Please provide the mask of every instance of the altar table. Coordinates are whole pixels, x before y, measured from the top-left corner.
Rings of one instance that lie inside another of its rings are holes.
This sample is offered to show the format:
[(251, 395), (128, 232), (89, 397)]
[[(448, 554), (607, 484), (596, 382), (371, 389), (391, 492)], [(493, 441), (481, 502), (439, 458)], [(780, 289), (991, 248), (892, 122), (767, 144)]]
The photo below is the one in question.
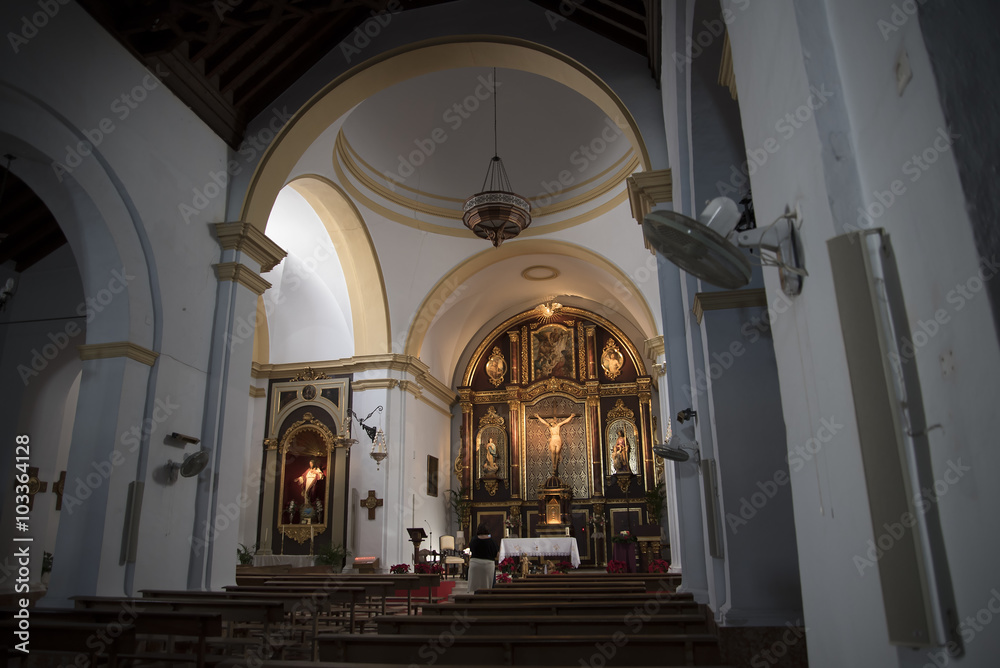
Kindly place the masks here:
[(554, 556), (568, 556), (574, 568), (580, 567), (580, 558), (576, 539), (572, 537), (540, 537), (536, 538), (502, 538), (498, 559), (502, 560), (509, 556), (547, 557)]
[(255, 554), (253, 558), (253, 566), (260, 567), (284, 565), (288, 565), (294, 567), (302, 567), (313, 566), (315, 562), (315, 557), (306, 555), (267, 555)]

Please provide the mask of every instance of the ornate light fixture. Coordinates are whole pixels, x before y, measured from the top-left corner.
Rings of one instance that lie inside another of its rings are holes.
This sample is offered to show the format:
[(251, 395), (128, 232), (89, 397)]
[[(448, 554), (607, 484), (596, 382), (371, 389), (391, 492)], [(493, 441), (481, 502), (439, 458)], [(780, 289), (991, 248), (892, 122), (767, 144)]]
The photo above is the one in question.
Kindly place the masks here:
[[(494, 110), (494, 155), (490, 161), (481, 191), (465, 200), (463, 220), (464, 224), (479, 237), (491, 241), (494, 247), (499, 247), (504, 240), (516, 237), (531, 224), (530, 204), (527, 200), (512, 192), (509, 179), (497, 149), (497, 139), (496, 86), (493, 92)], [(496, 80), (496, 69), (494, 68), (494, 84)]]
[(562, 304), (554, 301), (550, 301), (537, 305), (534, 310), (538, 315), (537, 321), (541, 324), (549, 322), (556, 314), (562, 308)]
[(374, 409), (363, 419), (359, 418), (357, 414), (352, 410), (348, 408), (348, 413), (356, 420), (372, 441), (372, 449), (370, 453), (371, 458), (376, 461), (377, 467), (379, 471), (381, 462), (387, 458), (388, 454), (386, 446), (386, 438), (381, 427), (376, 427), (365, 424), (376, 412), (381, 412), (384, 408), (380, 405)]

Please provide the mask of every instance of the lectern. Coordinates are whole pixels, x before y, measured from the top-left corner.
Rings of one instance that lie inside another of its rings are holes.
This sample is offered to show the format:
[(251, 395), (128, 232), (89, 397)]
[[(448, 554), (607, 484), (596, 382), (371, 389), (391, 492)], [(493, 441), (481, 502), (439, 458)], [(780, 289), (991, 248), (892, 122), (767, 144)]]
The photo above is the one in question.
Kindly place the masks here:
[(414, 556), (413, 560), (414, 568), (415, 572), (418, 561), (420, 543), (427, 537), (427, 535), (423, 528), (417, 528), (408, 528), (407, 531), (410, 537), (410, 542), (414, 543)]

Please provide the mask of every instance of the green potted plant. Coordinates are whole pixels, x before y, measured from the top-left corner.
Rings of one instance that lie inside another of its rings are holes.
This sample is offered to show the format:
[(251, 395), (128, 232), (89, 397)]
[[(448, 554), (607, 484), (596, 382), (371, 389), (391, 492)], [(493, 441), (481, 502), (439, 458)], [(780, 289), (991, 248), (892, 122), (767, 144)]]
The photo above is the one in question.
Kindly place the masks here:
[(319, 549), (314, 558), (314, 564), (318, 566), (332, 566), (334, 570), (342, 568), (347, 557), (351, 556), (351, 552), (342, 545), (338, 544), (334, 546), (332, 543)]
[(253, 563), (253, 558), (258, 547), (256, 544), (251, 548), (241, 543), (238, 547), (237, 554), (239, 564), (243, 566), (251, 566)]
[(666, 497), (666, 493), (661, 485), (647, 491), (645, 497), (647, 512), (650, 522), (656, 525), (660, 524), (664, 505)]
[(457, 525), (461, 530), (465, 531), (471, 517), (471, 499), (469, 499), (469, 490), (467, 486), (458, 491), (448, 489), (449, 503), (456, 517)]
[(41, 573), (40, 577), (42, 584), (47, 586), (48, 584), (52, 568), (53, 560), (53, 553), (44, 550), (43, 555)]

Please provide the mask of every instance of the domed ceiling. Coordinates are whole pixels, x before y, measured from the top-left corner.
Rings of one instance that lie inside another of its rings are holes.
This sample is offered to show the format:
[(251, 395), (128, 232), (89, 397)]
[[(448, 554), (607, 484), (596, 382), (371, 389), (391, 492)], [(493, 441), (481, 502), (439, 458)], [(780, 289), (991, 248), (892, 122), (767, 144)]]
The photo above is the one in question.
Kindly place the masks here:
[(488, 165), (494, 153), (494, 121), (496, 117), (497, 150), (504, 163), (514, 191), (531, 201), (533, 221), (525, 236), (553, 231), (583, 222), (626, 199), (624, 179), (638, 168), (637, 152), (619, 128), (596, 105), (568, 87), (547, 78), (518, 70), (483, 68), (460, 68), (422, 75), (376, 93), (350, 112), (337, 137), (333, 163), (354, 196), (394, 221), (443, 234), (468, 234), (462, 223), (462, 205), (466, 198), (482, 189)]

